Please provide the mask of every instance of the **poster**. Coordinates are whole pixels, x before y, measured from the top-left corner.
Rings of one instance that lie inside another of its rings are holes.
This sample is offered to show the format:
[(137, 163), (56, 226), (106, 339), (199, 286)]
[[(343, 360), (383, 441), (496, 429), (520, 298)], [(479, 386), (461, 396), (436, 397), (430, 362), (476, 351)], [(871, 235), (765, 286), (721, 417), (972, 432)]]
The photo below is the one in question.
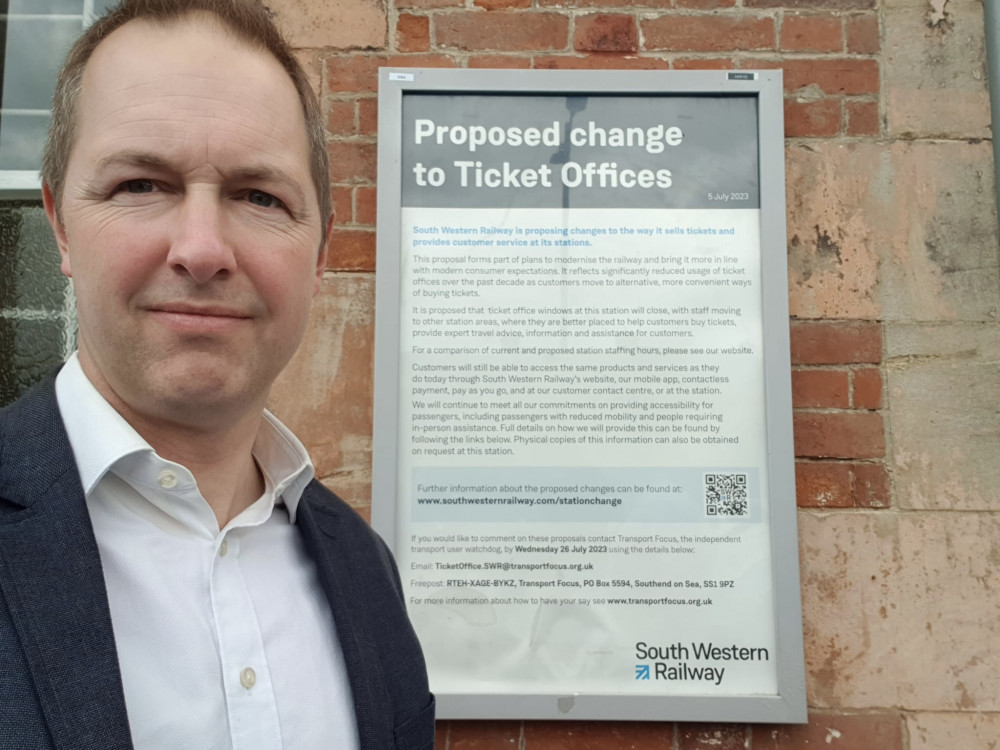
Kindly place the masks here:
[(433, 691), (445, 695), (777, 696), (779, 692), (765, 386), (758, 102), (755, 96), (474, 94), (422, 93), (402, 100), (401, 125), (395, 550), (410, 613), (428, 661)]

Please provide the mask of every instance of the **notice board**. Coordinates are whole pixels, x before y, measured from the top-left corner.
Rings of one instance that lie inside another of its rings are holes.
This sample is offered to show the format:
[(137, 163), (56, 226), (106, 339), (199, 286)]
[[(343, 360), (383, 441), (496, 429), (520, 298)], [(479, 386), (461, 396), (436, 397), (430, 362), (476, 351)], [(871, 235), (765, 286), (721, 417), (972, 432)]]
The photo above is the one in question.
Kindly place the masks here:
[(383, 69), (380, 77), (373, 523), (396, 554), (410, 616), (422, 643), (441, 718), (546, 718), (796, 722), (806, 720), (792, 450), (783, 167), (781, 71), (587, 72)]

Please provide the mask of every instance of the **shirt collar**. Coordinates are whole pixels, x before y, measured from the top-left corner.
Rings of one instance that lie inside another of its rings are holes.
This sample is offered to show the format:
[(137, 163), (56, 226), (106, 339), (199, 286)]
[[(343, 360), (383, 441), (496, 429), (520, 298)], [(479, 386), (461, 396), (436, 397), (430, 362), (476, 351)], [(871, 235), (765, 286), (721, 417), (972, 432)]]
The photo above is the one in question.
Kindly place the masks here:
[[(143, 454), (163, 461), (144, 438), (108, 403), (86, 376), (79, 362), (78, 352), (74, 352), (56, 377), (56, 396), (85, 494), (89, 496), (109, 471), (121, 462), (124, 468), (133, 463), (122, 459)], [(298, 504), (305, 488), (314, 476), (314, 468), (302, 443), (272, 414), (265, 409), (252, 452), (275, 499), (280, 498), (288, 509), (290, 522), (294, 523)]]

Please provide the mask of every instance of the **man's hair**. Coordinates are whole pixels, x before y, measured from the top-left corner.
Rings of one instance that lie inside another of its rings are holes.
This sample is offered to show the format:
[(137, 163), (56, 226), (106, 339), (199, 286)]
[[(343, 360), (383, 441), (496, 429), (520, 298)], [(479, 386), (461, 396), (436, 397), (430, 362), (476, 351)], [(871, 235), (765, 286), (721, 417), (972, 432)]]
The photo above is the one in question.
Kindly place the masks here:
[(77, 111), (84, 70), (96, 47), (114, 31), (134, 19), (166, 25), (177, 21), (194, 12), (203, 11), (213, 15), (223, 27), (248, 46), (268, 51), (286, 71), (295, 87), (303, 110), (310, 153), (310, 168), (319, 203), (324, 239), (332, 207), (329, 183), (329, 161), (320, 107), (305, 72), (272, 20), (270, 12), (257, 0), (123, 0), (91, 25), (73, 45), (59, 74), (53, 99), (51, 123), (43, 155), (41, 171), (42, 179), (51, 189), (57, 208), (61, 205), (67, 167), (75, 139)]

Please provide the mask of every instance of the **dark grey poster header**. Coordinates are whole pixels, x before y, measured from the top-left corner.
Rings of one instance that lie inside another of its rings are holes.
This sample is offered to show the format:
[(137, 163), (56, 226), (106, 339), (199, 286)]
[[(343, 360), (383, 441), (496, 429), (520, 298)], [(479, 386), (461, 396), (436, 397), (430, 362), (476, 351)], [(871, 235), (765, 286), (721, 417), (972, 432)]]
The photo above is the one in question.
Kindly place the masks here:
[(402, 204), (410, 207), (539, 208), (760, 208), (757, 99), (753, 96), (601, 95), (581, 96), (412, 93), (402, 97)]

